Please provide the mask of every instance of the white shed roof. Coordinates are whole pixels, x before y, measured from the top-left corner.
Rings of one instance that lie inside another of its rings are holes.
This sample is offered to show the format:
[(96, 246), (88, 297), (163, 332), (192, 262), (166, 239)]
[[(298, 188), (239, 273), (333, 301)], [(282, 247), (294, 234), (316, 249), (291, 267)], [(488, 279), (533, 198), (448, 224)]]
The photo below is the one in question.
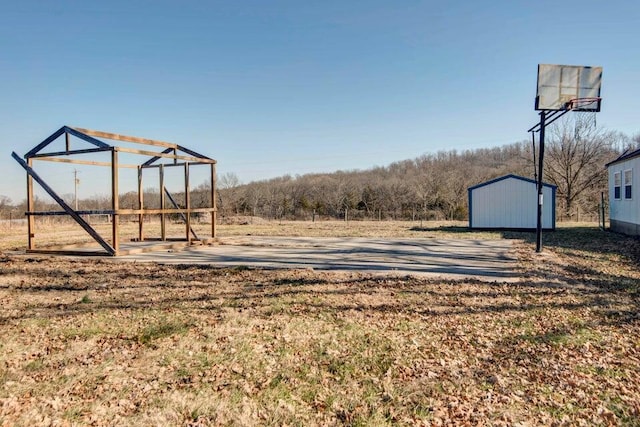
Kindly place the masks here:
[[(468, 188), (468, 190), (473, 190), (477, 188), (483, 187), (503, 180), (512, 178), (532, 183), (537, 185), (537, 181), (533, 179), (520, 176), (513, 174), (510, 174), (500, 177), (494, 179)], [(543, 186), (554, 188), (557, 188), (557, 186), (543, 182)]]

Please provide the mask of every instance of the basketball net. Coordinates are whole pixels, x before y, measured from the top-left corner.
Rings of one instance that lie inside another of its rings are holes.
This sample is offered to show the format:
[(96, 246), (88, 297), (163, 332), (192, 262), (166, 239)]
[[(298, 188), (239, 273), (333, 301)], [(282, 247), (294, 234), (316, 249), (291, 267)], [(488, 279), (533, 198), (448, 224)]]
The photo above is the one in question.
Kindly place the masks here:
[(597, 111), (599, 110), (598, 105), (601, 99), (599, 98), (577, 98), (567, 102), (567, 109), (571, 109), (575, 117), (574, 136), (576, 140), (591, 134), (597, 129)]

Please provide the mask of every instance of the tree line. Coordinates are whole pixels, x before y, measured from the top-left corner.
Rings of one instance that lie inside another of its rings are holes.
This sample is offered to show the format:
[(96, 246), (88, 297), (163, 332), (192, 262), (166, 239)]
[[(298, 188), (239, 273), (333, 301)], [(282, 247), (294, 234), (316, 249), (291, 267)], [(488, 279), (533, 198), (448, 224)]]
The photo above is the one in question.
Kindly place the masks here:
[[(468, 219), (468, 188), (472, 186), (509, 173), (535, 179), (534, 154), (537, 150), (532, 141), (522, 141), (500, 147), (443, 151), (366, 170), (340, 171), (334, 173), (310, 174), (293, 177), (289, 175), (242, 185), (234, 174), (226, 174), (219, 179), (219, 216), (248, 215), (276, 219), (308, 219), (316, 215), (337, 219), (455, 220)], [(604, 165), (627, 151), (638, 148), (640, 141), (640, 134), (632, 137), (619, 132), (596, 128), (592, 115), (573, 114), (550, 127), (547, 134), (543, 177), (544, 181), (557, 186), (557, 209), (560, 219), (574, 220), (597, 217), (602, 192), (607, 193), (607, 173)]]
[[(342, 171), (294, 176), (286, 175), (276, 178), (242, 184), (235, 174), (228, 173), (218, 177), (218, 217), (222, 219), (232, 216), (256, 216), (271, 219), (307, 220), (318, 217), (334, 219), (463, 220), (468, 217), (467, 188), (508, 173), (535, 178), (533, 141), (521, 141), (499, 147), (442, 151), (365, 170)], [(557, 211), (561, 219), (573, 220), (597, 216), (601, 193), (607, 191), (607, 176), (605, 164), (625, 152), (640, 147), (640, 134), (632, 137), (622, 133), (597, 128), (589, 116), (577, 114), (558, 122), (548, 129), (544, 167), (544, 181), (557, 186)], [(191, 192), (191, 203), (194, 208), (208, 204), (210, 183), (205, 182)], [(9, 198), (0, 195), (0, 218), (7, 218), (7, 210), (25, 212), (25, 202), (13, 204)], [(81, 201), (82, 209), (109, 209), (110, 201), (107, 195)], [(137, 194), (131, 192), (120, 195), (120, 206), (134, 209), (137, 205)], [(147, 189), (144, 195), (146, 206), (159, 206), (158, 189)], [(39, 200), (37, 204), (40, 210), (60, 210), (54, 204)], [(184, 205), (184, 194), (173, 195), (179, 205)]]

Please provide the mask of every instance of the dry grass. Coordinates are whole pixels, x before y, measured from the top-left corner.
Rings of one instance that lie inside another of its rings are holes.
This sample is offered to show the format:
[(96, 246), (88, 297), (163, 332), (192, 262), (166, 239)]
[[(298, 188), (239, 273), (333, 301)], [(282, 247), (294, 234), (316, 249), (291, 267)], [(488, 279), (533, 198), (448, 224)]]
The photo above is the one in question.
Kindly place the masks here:
[[(573, 227), (545, 234), (546, 253), (536, 257), (527, 242), (517, 245), (523, 279), (511, 284), (382, 277), (361, 273), (220, 269), (204, 266), (164, 266), (29, 255), (0, 255), (0, 330), (0, 425), (347, 425), (425, 424), (550, 425), (602, 424), (637, 425), (640, 414), (640, 274), (637, 270), (640, 246), (636, 240), (584, 227)], [(399, 235), (481, 237), (486, 234), (468, 233), (451, 224), (422, 226), (404, 223), (348, 224), (368, 236)], [(270, 224), (221, 228), (221, 235), (283, 235), (285, 231), (338, 236), (354, 231), (345, 224)], [(530, 241), (529, 234), (510, 233), (506, 237)]]
[(498, 232), (467, 232), (467, 222), (461, 221), (434, 221), (430, 222), (394, 221), (319, 221), (315, 222), (285, 221), (270, 221), (265, 222), (229, 225), (221, 225), (219, 233), (221, 237), (244, 235), (267, 236), (341, 237), (422, 238), (460, 238), (473, 239), (482, 238), (493, 239), (502, 237)]
[[(269, 221), (248, 217), (243, 220), (217, 225), (217, 233), (220, 238), (251, 235), (260, 236), (350, 237), (399, 237), (408, 238), (415, 237), (426, 238), (435, 237), (439, 238), (492, 239), (500, 238), (500, 233), (492, 232), (467, 232), (467, 223), (462, 221), (417, 222), (403, 221), (318, 221), (314, 222), (290, 221)], [(54, 245), (69, 245), (83, 243), (95, 243), (79, 225), (68, 221), (52, 223), (46, 219), (39, 218), (36, 227), (36, 245), (39, 249)], [(0, 250), (24, 250), (26, 246), (26, 224), (9, 227), (0, 225)], [(124, 242), (137, 237), (138, 227), (136, 222), (121, 221), (120, 242)], [(185, 224), (177, 222), (168, 222), (167, 236), (184, 237), (186, 233)], [(211, 223), (199, 223), (194, 221), (191, 226), (199, 236), (211, 237)], [(160, 225), (157, 220), (144, 224), (146, 237), (160, 237)], [(110, 242), (111, 236), (111, 224), (103, 222), (95, 222), (91, 225)]]

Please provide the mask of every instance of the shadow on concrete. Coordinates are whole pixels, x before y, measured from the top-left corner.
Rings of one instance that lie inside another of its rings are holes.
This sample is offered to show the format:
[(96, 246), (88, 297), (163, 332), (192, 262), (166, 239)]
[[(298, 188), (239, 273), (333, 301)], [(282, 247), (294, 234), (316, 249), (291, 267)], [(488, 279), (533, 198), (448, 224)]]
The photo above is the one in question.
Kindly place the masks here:
[(179, 252), (159, 252), (122, 257), (123, 260), (148, 261), (170, 264), (211, 264), (219, 267), (290, 268), (310, 269), (323, 271), (328, 270), (361, 271), (385, 273), (428, 275), (460, 278), (471, 277), (488, 280), (512, 281), (517, 279), (516, 275), (517, 259), (512, 253), (512, 243), (507, 241), (447, 239), (449, 240), (429, 239), (302, 238), (254, 237), (242, 245), (224, 245), (213, 247), (195, 247)]

